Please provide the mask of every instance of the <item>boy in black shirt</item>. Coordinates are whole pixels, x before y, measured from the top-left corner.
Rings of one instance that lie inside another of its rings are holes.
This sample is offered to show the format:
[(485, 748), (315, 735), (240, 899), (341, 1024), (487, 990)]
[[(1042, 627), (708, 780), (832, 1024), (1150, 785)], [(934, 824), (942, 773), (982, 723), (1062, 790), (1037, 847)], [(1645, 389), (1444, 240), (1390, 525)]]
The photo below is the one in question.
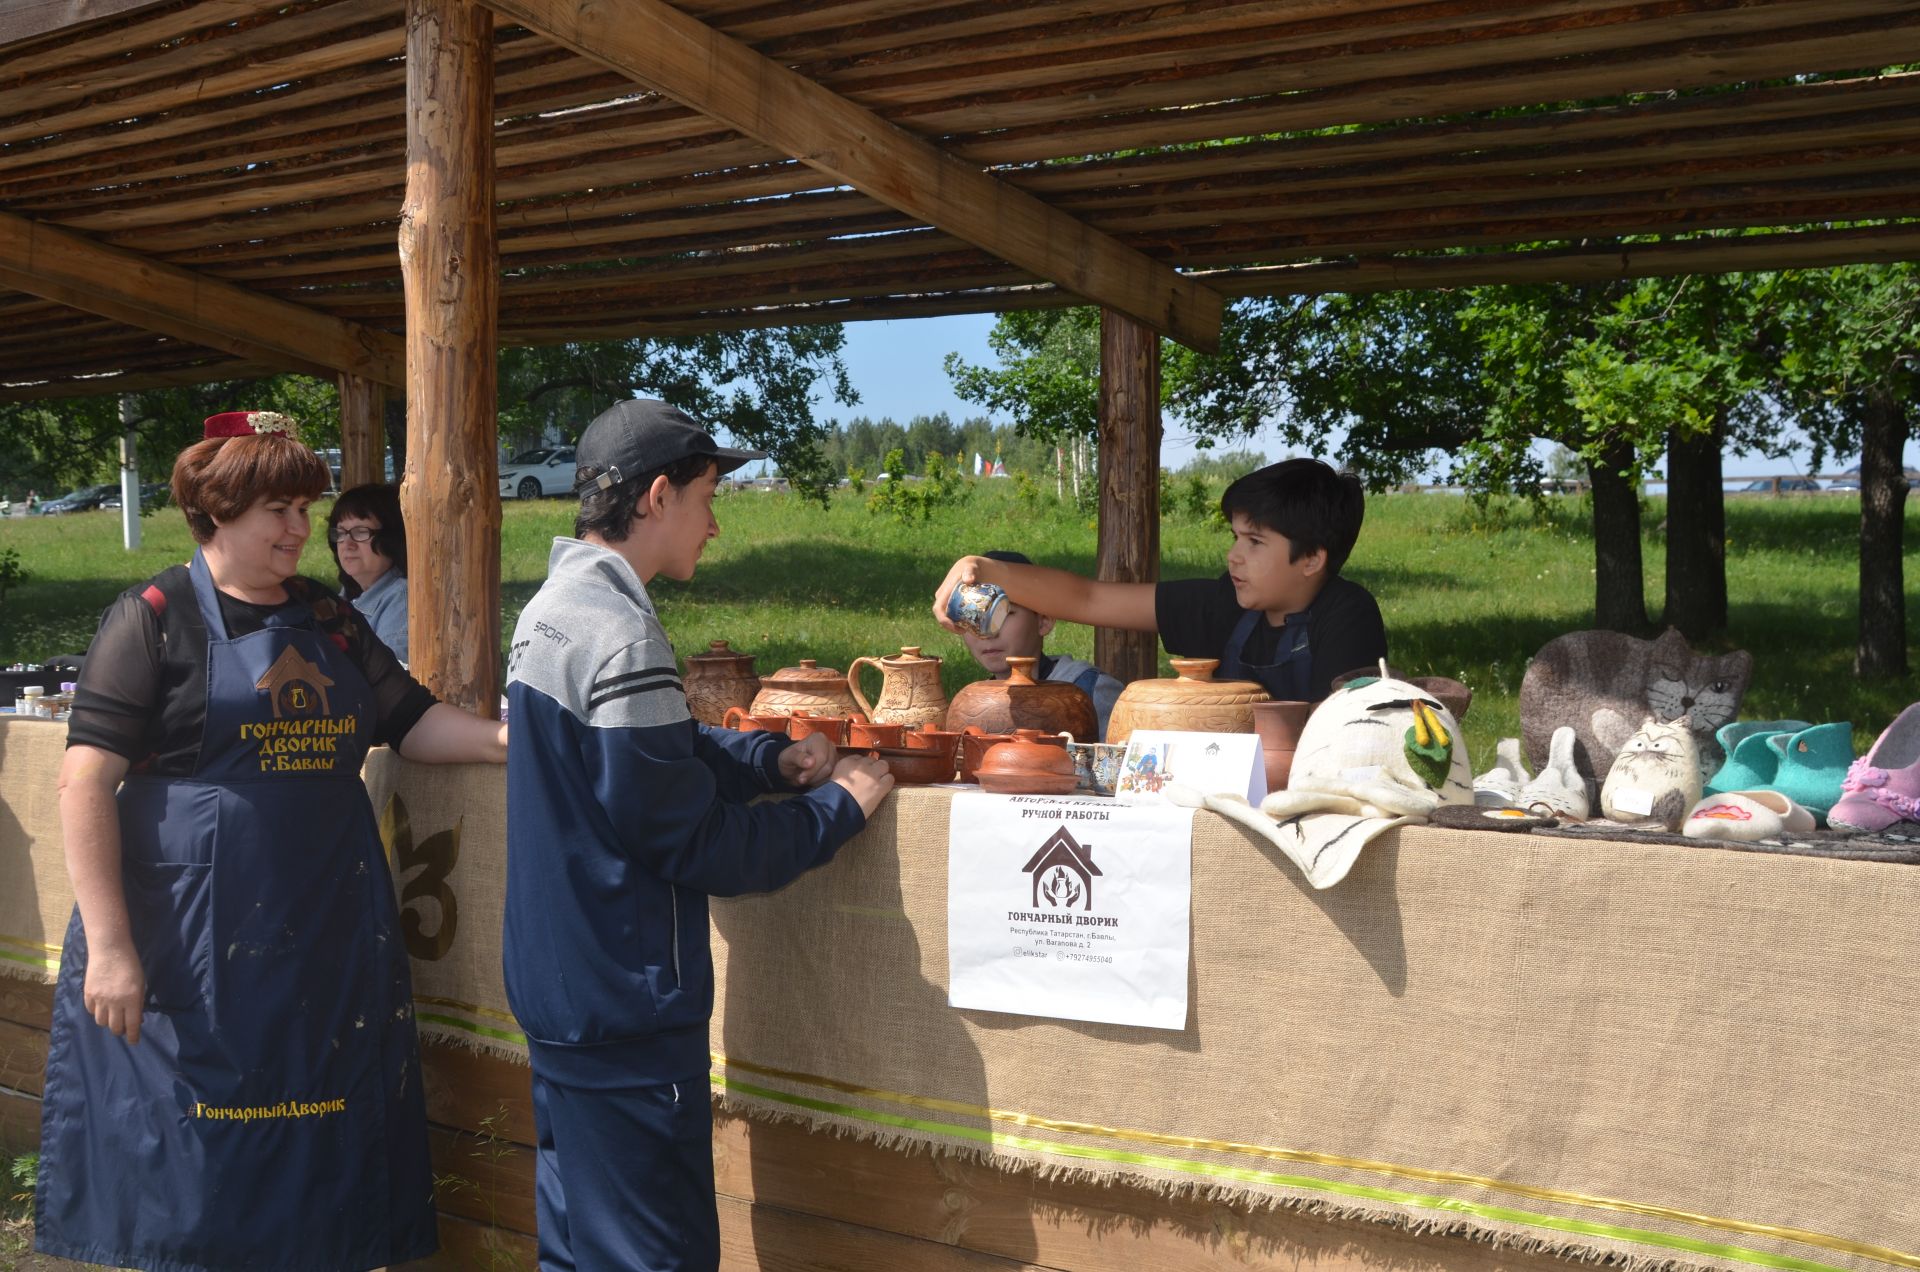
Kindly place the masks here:
[(1219, 678), (1258, 680), (1275, 700), (1318, 701), (1329, 695), (1333, 678), (1347, 671), (1374, 666), (1387, 655), (1386, 635), (1376, 602), (1364, 588), (1338, 575), (1360, 531), (1365, 506), (1359, 480), (1312, 459), (1291, 459), (1249, 473), (1228, 486), (1220, 504), (1234, 531), (1224, 574), (1218, 578), (1151, 583), (1101, 582), (1058, 570), (968, 556), (956, 562), (937, 591), (933, 612), (942, 625), (957, 631), (946, 615), (947, 596), (962, 582), (986, 582), (1001, 586), (1015, 603), (1064, 620), (1120, 629), (1157, 632), (1170, 654), (1220, 659)]

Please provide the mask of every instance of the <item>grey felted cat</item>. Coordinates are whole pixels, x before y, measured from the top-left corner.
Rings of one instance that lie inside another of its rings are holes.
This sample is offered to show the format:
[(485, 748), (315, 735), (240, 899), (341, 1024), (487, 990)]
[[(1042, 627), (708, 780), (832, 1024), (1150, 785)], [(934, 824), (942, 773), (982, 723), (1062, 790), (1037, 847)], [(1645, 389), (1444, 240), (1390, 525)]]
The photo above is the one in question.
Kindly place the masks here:
[(1753, 658), (1744, 650), (1721, 655), (1698, 655), (1673, 628), (1651, 642), (1614, 631), (1586, 631), (1563, 635), (1543, 646), (1528, 666), (1521, 685), (1520, 708), (1524, 753), (1536, 770), (1547, 762), (1552, 732), (1563, 724), (1575, 730), (1575, 766), (1592, 791), (1607, 774), (1620, 750), (1647, 717), (1659, 722), (1686, 721), (1703, 774), (1716, 771), (1725, 756), (1714, 736), (1715, 729), (1735, 719), (1751, 676)]

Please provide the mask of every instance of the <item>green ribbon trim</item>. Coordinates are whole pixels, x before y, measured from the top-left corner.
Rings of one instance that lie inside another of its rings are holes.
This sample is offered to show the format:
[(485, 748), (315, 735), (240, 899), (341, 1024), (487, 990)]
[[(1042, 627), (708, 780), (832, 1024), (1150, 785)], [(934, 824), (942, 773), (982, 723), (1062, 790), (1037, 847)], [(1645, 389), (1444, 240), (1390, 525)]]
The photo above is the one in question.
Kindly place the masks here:
[(1710, 1255), (1752, 1265), (1801, 1272), (1847, 1272), (1840, 1267), (1801, 1258), (1664, 1233), (1541, 1214), (1442, 1197), (1408, 1193), (1379, 1187), (1195, 1161), (1133, 1151), (1034, 1140), (987, 1129), (927, 1121), (771, 1089), (718, 1073), (711, 1073), (710, 1085), (767, 1100), (865, 1122), (1042, 1154), (1142, 1166), (1277, 1187), (1287, 1187), (1466, 1215), (1507, 1223)]
[(57, 972), (60, 962), (58, 958), (16, 952), (0, 946), (0, 958), (34, 967)]
[(451, 1027), (482, 1035), (523, 1047), (527, 1045), (526, 1035), (498, 1029), (455, 1017), (421, 1011), (416, 1006), (416, 1017), (419, 1021)]

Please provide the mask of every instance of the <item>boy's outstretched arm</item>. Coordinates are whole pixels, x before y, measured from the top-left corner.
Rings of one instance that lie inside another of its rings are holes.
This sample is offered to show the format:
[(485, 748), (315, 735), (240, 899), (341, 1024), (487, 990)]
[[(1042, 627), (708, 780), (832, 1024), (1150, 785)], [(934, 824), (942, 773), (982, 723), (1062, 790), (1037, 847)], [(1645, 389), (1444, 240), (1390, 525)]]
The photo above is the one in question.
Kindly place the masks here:
[(1155, 584), (1094, 581), (1064, 570), (1034, 565), (1004, 562), (977, 555), (962, 557), (953, 565), (937, 590), (932, 612), (941, 625), (954, 632), (961, 630), (947, 617), (947, 601), (954, 589), (964, 583), (985, 582), (1001, 587), (1013, 603), (1059, 620), (1115, 629), (1156, 632)]

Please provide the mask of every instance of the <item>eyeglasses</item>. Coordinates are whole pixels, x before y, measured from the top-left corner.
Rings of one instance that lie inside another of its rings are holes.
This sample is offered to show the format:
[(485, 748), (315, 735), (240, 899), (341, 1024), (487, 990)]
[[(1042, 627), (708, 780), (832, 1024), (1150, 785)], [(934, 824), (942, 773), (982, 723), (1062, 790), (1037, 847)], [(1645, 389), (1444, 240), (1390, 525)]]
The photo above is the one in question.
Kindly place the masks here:
[(378, 528), (358, 526), (344, 529), (336, 528), (329, 532), (330, 541), (337, 544), (343, 540), (350, 540), (358, 544), (366, 544), (379, 532)]

